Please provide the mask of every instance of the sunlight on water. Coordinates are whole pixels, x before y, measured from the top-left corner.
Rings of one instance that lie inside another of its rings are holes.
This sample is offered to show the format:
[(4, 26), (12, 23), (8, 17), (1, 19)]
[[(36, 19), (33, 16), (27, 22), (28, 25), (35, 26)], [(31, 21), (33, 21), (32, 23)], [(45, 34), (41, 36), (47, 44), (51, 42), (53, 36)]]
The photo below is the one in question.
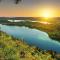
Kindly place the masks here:
[(52, 23), (41, 21), (30, 21), (33, 22), (37, 22), (43, 24), (50, 24)]

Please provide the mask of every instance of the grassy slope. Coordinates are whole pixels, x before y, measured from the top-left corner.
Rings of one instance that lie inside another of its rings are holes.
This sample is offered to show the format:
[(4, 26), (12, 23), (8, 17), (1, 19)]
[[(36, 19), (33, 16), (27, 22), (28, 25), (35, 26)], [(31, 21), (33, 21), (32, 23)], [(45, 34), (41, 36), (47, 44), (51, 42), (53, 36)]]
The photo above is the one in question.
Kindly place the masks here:
[(35, 47), (27, 45), (26, 43), (14, 38), (10, 36), (5, 34), (6, 33), (0, 32), (0, 60), (56, 60), (56, 59), (52, 57), (55, 57), (51, 54), (47, 52), (45, 52)]

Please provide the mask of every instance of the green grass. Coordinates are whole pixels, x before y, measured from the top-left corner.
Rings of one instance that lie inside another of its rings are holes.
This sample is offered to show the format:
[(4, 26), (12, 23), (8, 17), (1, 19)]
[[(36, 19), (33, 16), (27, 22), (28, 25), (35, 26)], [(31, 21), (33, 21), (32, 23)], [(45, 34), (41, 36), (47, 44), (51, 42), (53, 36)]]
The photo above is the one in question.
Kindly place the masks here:
[(52, 53), (52, 54), (44, 50), (42, 50), (34, 46), (30, 46), (24, 42), (20, 40), (16, 39), (11, 36), (6, 34), (7, 33), (1, 32), (0, 33), (0, 60), (58, 60), (54, 57), (55, 58), (51, 57), (55, 55)]

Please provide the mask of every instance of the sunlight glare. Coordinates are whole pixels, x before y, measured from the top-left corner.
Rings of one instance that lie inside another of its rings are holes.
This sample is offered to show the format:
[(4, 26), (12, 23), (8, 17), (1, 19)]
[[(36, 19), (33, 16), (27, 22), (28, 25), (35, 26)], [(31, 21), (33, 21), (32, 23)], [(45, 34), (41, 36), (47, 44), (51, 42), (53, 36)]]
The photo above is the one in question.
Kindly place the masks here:
[(44, 12), (43, 12), (42, 16), (43, 14), (43, 17), (47, 18), (51, 17), (51, 12), (46, 11)]
[(40, 16), (44, 18), (48, 18), (53, 17), (55, 12), (54, 13), (53, 9), (42, 9), (40, 13)]

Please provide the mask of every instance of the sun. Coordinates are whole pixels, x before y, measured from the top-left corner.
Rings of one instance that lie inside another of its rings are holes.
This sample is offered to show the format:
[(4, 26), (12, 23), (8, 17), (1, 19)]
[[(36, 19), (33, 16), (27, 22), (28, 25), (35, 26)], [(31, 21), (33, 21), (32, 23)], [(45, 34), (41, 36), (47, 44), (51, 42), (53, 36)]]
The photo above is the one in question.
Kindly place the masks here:
[(45, 11), (42, 13), (42, 17), (47, 18), (51, 17), (51, 15), (52, 17), (51, 12), (47, 11)]
[(53, 17), (53, 13), (54, 14), (52, 9), (42, 9), (40, 13), (40, 16), (46, 18), (48, 18)]
[(50, 17), (50, 13), (48, 12), (44, 12), (43, 15), (43, 17), (47, 18)]

